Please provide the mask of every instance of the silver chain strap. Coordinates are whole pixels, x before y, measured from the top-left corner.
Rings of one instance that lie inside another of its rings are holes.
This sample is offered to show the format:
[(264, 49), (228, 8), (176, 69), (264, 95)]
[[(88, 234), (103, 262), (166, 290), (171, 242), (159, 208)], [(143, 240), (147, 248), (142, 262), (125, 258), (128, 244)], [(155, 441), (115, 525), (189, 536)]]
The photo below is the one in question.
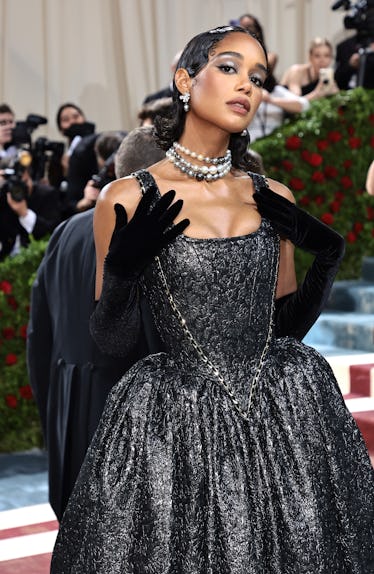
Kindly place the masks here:
[[(184, 332), (203, 363), (209, 371), (214, 375), (218, 382), (230, 398), (235, 408), (243, 419), (249, 421), (249, 413), (264, 362), (270, 346), (273, 328), (272, 319), (270, 321), (265, 345), (262, 351), (261, 356), (251, 383), (247, 410), (243, 411), (238, 401), (226, 383), (218, 368), (213, 364), (191, 332), (186, 321), (175, 302), (162, 267), (160, 259), (156, 255), (155, 260), (158, 267), (160, 277), (171, 308), (180, 324)], [(275, 301), (276, 279), (273, 287), (272, 300), (271, 317), (273, 317)], [(275, 276), (277, 279), (279, 264), (279, 255), (277, 258), (277, 266)]]

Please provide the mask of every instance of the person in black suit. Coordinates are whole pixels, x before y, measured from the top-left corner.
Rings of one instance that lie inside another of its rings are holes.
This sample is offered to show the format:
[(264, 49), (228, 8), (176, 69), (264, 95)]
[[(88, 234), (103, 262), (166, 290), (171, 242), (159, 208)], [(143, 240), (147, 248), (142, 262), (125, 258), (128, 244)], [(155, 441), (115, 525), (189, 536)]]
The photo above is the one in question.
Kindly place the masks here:
[[(65, 221), (54, 231), (32, 287), (30, 316), (27, 341), (27, 363), (30, 382), (39, 409), (43, 433), (49, 459), (49, 500), (57, 518), (61, 519), (85, 455), (100, 418), (109, 391), (131, 365), (143, 356), (161, 350), (161, 343), (145, 300), (141, 300), (143, 332), (132, 354), (120, 359), (104, 355), (95, 344), (89, 332), (89, 319), (95, 307), (95, 252), (93, 232), (93, 208)], [(157, 147), (150, 132), (151, 128), (138, 128), (124, 139), (116, 158), (116, 176), (123, 176), (157, 161), (166, 154)]]
[(30, 168), (16, 168), (17, 176), (7, 180), (2, 179), (2, 186), (0, 190), (0, 261), (7, 256), (17, 254), (21, 246), (25, 247), (29, 244), (31, 235), (36, 239), (40, 239), (50, 234), (62, 219), (61, 214), (59, 192), (55, 187), (39, 182), (34, 182), (31, 177)]
[[(364, 37), (358, 33), (341, 42), (336, 47), (335, 70), (335, 80), (339, 88), (343, 90), (347, 90), (355, 87), (360, 84), (367, 88), (374, 88), (374, 62), (373, 58), (374, 42), (369, 39)], [(365, 48), (367, 52), (360, 54), (360, 50)], [(362, 76), (360, 73), (360, 66), (363, 65)], [(366, 59), (363, 62), (362, 58)]]

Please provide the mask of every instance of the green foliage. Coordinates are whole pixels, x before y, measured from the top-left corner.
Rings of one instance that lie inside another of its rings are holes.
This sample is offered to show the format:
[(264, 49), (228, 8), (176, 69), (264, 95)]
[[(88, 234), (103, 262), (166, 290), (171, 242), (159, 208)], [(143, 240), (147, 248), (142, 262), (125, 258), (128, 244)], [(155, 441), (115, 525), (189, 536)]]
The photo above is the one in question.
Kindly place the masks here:
[[(256, 141), (251, 147), (262, 156), (267, 176), (282, 182), (293, 191), (298, 205), (342, 234), (346, 241), (346, 254), (338, 275), (338, 279), (354, 279), (360, 276), (362, 260), (364, 256), (374, 256), (374, 198), (365, 192), (365, 181), (368, 168), (374, 157), (374, 90), (356, 89), (345, 92), (313, 102), (310, 109), (295, 120), (286, 121), (284, 125), (265, 138)], [(310, 263), (310, 256), (297, 249), (296, 254), (296, 264), (299, 278), (303, 276)]]
[(30, 289), (37, 269), (45, 251), (47, 240), (33, 242), (19, 254), (0, 263), (0, 417), (0, 452), (7, 452), (28, 449), (32, 447), (42, 445), (42, 440), (39, 417), (37, 409), (28, 380), (26, 364), (26, 332), (29, 314)]

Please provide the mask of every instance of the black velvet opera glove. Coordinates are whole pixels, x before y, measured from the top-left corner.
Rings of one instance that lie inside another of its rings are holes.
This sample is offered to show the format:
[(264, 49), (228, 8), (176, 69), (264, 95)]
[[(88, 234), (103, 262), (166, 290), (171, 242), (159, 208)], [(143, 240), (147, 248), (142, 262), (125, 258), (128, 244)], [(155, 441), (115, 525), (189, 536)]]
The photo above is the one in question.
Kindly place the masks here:
[(119, 204), (115, 204), (114, 208), (116, 212), (116, 222), (105, 263), (105, 269), (117, 276), (124, 277), (131, 277), (138, 276), (150, 260), (167, 244), (175, 239), (189, 224), (189, 220), (185, 219), (170, 228), (174, 220), (181, 210), (184, 201), (178, 200), (172, 205), (175, 194), (175, 190), (170, 190), (157, 201), (153, 208), (150, 207), (152, 200), (151, 194), (144, 194), (131, 221), (127, 223), (127, 216), (125, 208)]
[(167, 244), (175, 239), (189, 225), (189, 220), (185, 219), (172, 227), (171, 224), (182, 208), (183, 202), (179, 200), (172, 204), (175, 194), (175, 190), (170, 190), (151, 207), (152, 198), (151, 194), (143, 195), (132, 219), (128, 222), (125, 208), (119, 204), (115, 204), (116, 221), (107, 256), (105, 257), (102, 293), (94, 312), (90, 319), (90, 328), (91, 334), (98, 346), (104, 353), (115, 356), (127, 356), (137, 344), (141, 325), (141, 320), (139, 302), (138, 277), (149, 261)]
[(293, 336), (300, 340), (303, 338), (318, 318), (326, 303), (335, 277), (344, 254), (345, 245), (343, 237), (327, 226), (283, 197), (266, 187), (261, 187), (253, 196), (261, 216), (270, 220), (273, 226), (280, 236), (288, 239), (296, 246), (315, 255), (315, 259), (307, 272), (303, 282), (294, 293), (284, 296), (276, 301), (275, 310), (275, 336)]

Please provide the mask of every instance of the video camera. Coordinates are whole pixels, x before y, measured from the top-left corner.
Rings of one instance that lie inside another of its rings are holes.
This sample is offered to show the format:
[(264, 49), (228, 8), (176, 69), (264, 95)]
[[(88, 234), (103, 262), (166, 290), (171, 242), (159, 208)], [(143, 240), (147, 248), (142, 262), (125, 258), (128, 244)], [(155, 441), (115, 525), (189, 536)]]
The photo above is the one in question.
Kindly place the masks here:
[[(25, 121), (17, 121), (13, 132), (11, 145), (13, 145), (27, 151), (31, 154), (31, 163), (30, 161), (31, 176), (34, 181), (40, 181), (45, 175), (46, 164), (50, 161), (52, 157), (59, 158), (63, 155), (64, 149), (64, 142), (51, 141), (44, 137), (39, 137), (33, 142), (31, 136), (35, 129), (42, 125), (46, 124), (48, 120), (44, 117), (36, 114), (29, 114)], [(14, 168), (11, 164), (8, 168)]]
[[(9, 192), (13, 200), (17, 202), (23, 201), (28, 196), (28, 190), (26, 185), (22, 178), (24, 171), (31, 165), (32, 159), (31, 154), (25, 150), (20, 150), (13, 160), (11, 166), (5, 166), (1, 174), (5, 181), (1, 188), (1, 193), (7, 194)], [(0, 168), (4, 167), (0, 163)]]
[(359, 36), (363, 39), (367, 39), (368, 43), (374, 41), (374, 0), (357, 0), (357, 2), (353, 3), (349, 0), (337, 0), (331, 7), (332, 10), (336, 10), (342, 7), (347, 11), (350, 10), (350, 14), (344, 17), (344, 27), (347, 29), (353, 29), (357, 30)]

